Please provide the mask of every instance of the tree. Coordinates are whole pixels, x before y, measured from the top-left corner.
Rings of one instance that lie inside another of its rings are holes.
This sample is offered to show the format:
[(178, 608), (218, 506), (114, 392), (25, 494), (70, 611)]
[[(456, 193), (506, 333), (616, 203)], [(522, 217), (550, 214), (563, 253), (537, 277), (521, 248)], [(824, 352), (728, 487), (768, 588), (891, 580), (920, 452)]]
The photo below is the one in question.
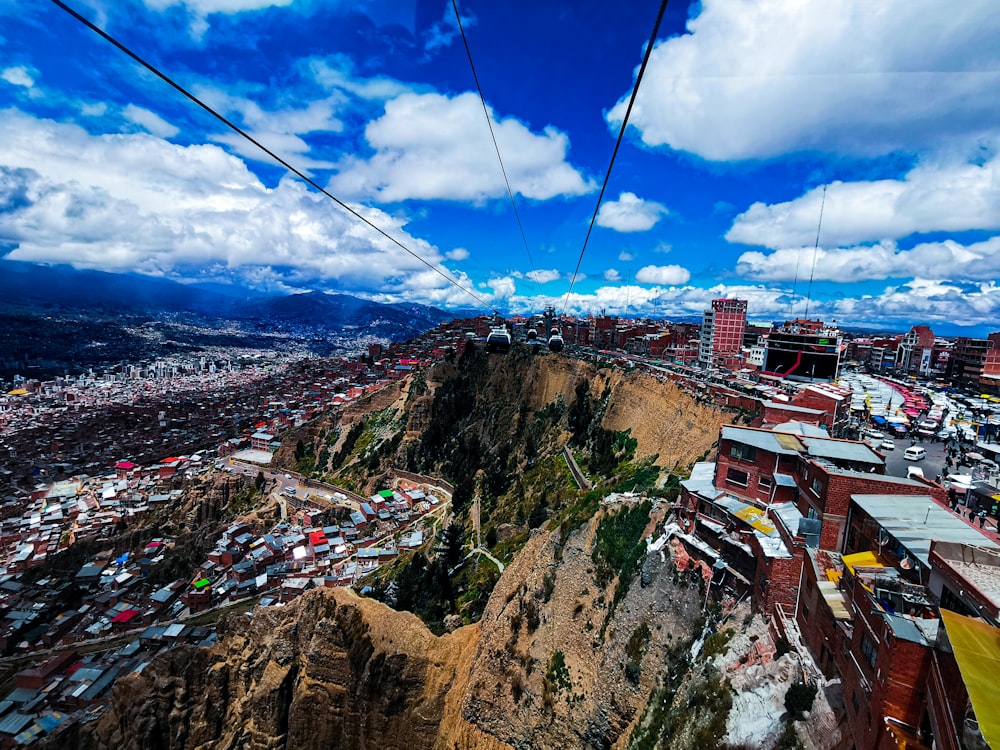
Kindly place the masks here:
[(811, 709), (818, 690), (817, 685), (808, 685), (801, 681), (796, 681), (789, 686), (784, 699), (784, 704), (787, 711), (793, 716), (800, 716)]
[(454, 568), (462, 559), (464, 548), (463, 541), (464, 529), (460, 524), (453, 522), (445, 529), (443, 536), (444, 554), (446, 565), (450, 569)]

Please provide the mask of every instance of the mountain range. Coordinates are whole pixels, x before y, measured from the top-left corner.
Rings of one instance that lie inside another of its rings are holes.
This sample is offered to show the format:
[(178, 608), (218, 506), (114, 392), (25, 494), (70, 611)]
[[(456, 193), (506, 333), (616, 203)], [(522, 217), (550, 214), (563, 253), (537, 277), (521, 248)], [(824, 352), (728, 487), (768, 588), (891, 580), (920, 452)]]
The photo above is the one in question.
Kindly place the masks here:
[(243, 321), (265, 321), (278, 324), (304, 325), (331, 330), (349, 330), (390, 338), (410, 338), (442, 322), (464, 314), (412, 303), (384, 304), (344, 294), (313, 292), (293, 294), (270, 294), (244, 288), (212, 284), (206, 288), (138, 274), (119, 274), (77, 269), (63, 265), (42, 265), (8, 260), (0, 262), (0, 298), (10, 311), (25, 312), (25, 308), (65, 311), (77, 311), (103, 315), (132, 314), (192, 313), (204, 317)]

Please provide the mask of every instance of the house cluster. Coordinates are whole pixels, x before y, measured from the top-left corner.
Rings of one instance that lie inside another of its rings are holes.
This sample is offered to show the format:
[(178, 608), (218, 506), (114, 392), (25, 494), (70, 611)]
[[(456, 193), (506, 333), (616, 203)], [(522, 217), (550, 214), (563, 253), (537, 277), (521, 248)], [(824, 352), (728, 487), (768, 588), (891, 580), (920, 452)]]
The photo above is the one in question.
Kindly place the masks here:
[(0, 748), (13, 748), (27, 746), (79, 721), (83, 721), (103, 710), (116, 680), (129, 674), (141, 672), (152, 658), (162, 651), (184, 643), (207, 645), (214, 643), (214, 636), (208, 628), (178, 624), (165, 628), (148, 628), (119, 648), (108, 651), (85, 654), (72, 647), (59, 651), (39, 665), (19, 671), (14, 675), (12, 689), (0, 699)]
[(400, 552), (420, 547), (425, 542), (425, 532), (417, 522), (443, 501), (436, 494), (405, 483), (393, 490), (382, 490), (337, 524), (312, 525), (313, 517), (322, 513), (319, 508), (301, 507), (303, 524), (281, 523), (264, 533), (259, 533), (246, 524), (234, 524), (223, 533), (193, 578), (184, 587), (180, 600), (190, 612), (198, 612), (230, 601), (269, 594), (265, 603), (290, 601), (307, 589), (322, 586), (351, 586), (359, 578), (396, 559)]
[(827, 679), (841, 679), (850, 741), (855, 748), (888, 750), (900, 747), (973, 748), (1000, 707), (995, 693), (981, 690), (984, 663), (975, 650), (992, 643), (991, 665), (1000, 653), (1000, 548), (996, 537), (953, 510), (946, 489), (932, 480), (887, 476), (883, 457), (865, 443), (831, 438), (826, 430), (796, 420), (756, 427), (723, 426), (720, 431), (716, 461), (699, 463), (682, 486), (674, 535), (693, 558), (703, 562), (715, 589), (737, 596), (749, 596), (757, 609), (771, 616), (776, 635), (802, 644)]

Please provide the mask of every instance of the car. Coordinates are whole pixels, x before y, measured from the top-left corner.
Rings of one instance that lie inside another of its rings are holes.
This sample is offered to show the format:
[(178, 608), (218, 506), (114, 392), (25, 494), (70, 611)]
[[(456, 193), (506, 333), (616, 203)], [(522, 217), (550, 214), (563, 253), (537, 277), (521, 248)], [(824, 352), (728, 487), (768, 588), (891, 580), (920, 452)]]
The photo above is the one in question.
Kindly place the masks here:
[(913, 478), (915, 477), (924, 478), (923, 470), (917, 466), (911, 465), (907, 467), (907, 478)]
[(912, 461), (916, 461), (923, 460), (927, 454), (925, 448), (918, 446), (909, 446), (904, 452), (903, 456), (905, 460)]
[(864, 434), (868, 437), (879, 439), (883, 439), (886, 435), (884, 433), (878, 430), (872, 429), (865, 429)]
[(890, 439), (885, 439), (880, 442), (878, 447), (883, 450), (894, 450), (896, 444)]

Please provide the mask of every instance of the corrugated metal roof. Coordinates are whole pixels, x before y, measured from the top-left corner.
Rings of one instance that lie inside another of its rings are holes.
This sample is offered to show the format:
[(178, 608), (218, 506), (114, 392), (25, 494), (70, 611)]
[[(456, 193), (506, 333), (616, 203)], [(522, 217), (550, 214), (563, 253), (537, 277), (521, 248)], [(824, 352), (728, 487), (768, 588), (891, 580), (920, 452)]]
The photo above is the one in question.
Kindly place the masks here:
[(724, 426), (722, 430), (722, 439), (729, 440), (775, 453), (786, 454), (796, 454), (805, 450), (801, 442), (793, 435), (781, 433), (776, 433), (766, 430), (728, 426)]
[(810, 437), (805, 437), (804, 441), (807, 447), (808, 455), (832, 459), (859, 462), (876, 465), (883, 465), (885, 460), (867, 444), (862, 442), (848, 441)]
[(929, 567), (929, 553), (931, 540), (962, 543), (1000, 549), (998, 545), (977, 529), (969, 525), (946, 509), (934, 502), (930, 496), (852, 494), (851, 499), (883, 528), (913, 557), (917, 558), (925, 567)]

